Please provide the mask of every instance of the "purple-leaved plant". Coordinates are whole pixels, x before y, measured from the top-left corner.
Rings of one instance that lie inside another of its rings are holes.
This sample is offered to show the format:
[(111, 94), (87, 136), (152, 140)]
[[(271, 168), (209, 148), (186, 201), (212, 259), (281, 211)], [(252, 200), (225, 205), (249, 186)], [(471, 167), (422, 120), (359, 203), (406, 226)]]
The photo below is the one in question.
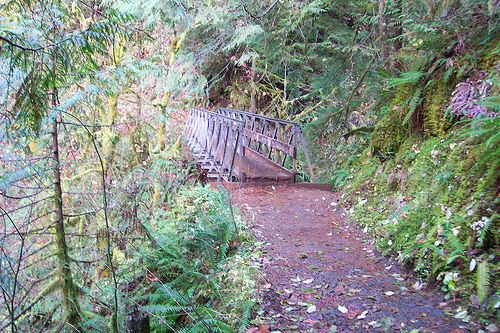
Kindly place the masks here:
[(475, 118), (479, 116), (486, 118), (496, 116), (497, 113), (488, 109), (483, 103), (489, 92), (493, 84), (490, 80), (483, 78), (487, 75), (484, 71), (480, 73), (478, 80), (469, 79), (456, 85), (455, 89), (452, 93), (449, 109), (452, 114), (460, 117)]

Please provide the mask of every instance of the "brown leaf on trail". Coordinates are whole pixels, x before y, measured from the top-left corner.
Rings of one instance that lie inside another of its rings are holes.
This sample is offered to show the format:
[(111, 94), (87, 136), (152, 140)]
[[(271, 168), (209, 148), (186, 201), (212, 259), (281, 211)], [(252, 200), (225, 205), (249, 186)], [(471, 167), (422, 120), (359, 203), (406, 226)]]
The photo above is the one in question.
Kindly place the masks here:
[(270, 325), (262, 325), (264, 326), (260, 326), (258, 332), (271, 333), (268, 330), (269, 327), (270, 329)]
[(268, 330), (269, 327), (270, 329), (270, 325), (264, 325), (257, 328), (252, 328), (246, 329), (245, 333), (271, 333)]
[(348, 313), (342, 313), (342, 316), (347, 318), (352, 319), (356, 317), (362, 313), (362, 312), (356, 309), (350, 309)]
[(302, 322), (304, 323), (313, 325), (317, 323), (318, 322), (311, 319), (307, 319)]
[(339, 285), (335, 287), (335, 291), (340, 292), (344, 292), (344, 289), (346, 289), (342, 286)]

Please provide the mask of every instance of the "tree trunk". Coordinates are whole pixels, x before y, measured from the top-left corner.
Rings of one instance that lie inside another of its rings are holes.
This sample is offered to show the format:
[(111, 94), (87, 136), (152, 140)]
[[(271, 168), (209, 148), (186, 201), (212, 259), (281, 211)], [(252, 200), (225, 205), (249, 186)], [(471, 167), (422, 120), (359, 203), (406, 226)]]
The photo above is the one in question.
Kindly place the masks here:
[(132, 312), (127, 315), (126, 322), (126, 333), (150, 333), (150, 318), (148, 314), (143, 313), (136, 309)]
[[(173, 70), (172, 67), (175, 62), (177, 53), (183, 44), (189, 30), (185, 30), (182, 34), (173, 38), (171, 44), (171, 51), (170, 58), (168, 64), (169, 67), (166, 79), (166, 83), (170, 80), (173, 74)], [(166, 126), (163, 118), (158, 129), (158, 141), (156, 150), (162, 151), (165, 147), (166, 141)], [(160, 102), (161, 112), (163, 117), (166, 118), (166, 107), (170, 101), (172, 90), (169, 88), (167, 88)]]
[(393, 13), (390, 18), (390, 22), (389, 35), (393, 42), (391, 46), (391, 55), (388, 66), (392, 74), (396, 76), (398, 71), (396, 70), (403, 71), (404, 69), (400, 62), (399, 63), (397, 57), (397, 53), (402, 47), (403, 31), (402, 20), (402, 0), (395, 0)]
[(80, 308), (78, 302), (76, 290), (76, 286), (72, 277), (70, 265), (71, 261), (69, 256), (63, 219), (63, 207), (61, 183), (61, 178), (59, 154), (58, 135), (58, 125), (57, 120), (53, 120), (52, 139), (53, 160), (54, 194), (54, 201), (55, 219), (54, 224), (57, 262), (59, 279), (61, 280), (62, 301), (65, 312), (65, 320), (76, 332), (79, 325), (80, 317)]
[(401, 19), (402, 11), (402, 0), (395, 0), (395, 8), (393, 16), (394, 20), (392, 20), (392, 22), (390, 30), (390, 35), (391, 39), (395, 39), (395, 40), (392, 46), (393, 46), (393, 50), (395, 53), (399, 51), (402, 47), (402, 42), (403, 28)]
[(255, 73), (255, 59), (252, 60), (251, 75), (251, 80), (250, 84), (251, 94), (251, 111), (252, 113), (256, 113), (256, 92)]
[(379, 0), (379, 14), (380, 34), (381, 56), (384, 62), (386, 61), (388, 57), (387, 38), (387, 23), (385, 13), (385, 0)]
[[(172, 65), (175, 63), (176, 56), (184, 41), (189, 30), (185, 30), (180, 36), (174, 37), (171, 43), (171, 54), (168, 65), (169, 65), (166, 81), (167, 83), (172, 76), (173, 72)], [(165, 119), (162, 119), (157, 132), (158, 137), (157, 141), (157, 145), (154, 151), (161, 152), (165, 148), (166, 142), (166, 130)], [(171, 95), (171, 89), (167, 88), (161, 100), (160, 105), (161, 111), (163, 118), (166, 118), (166, 107), (170, 101)], [(158, 204), (160, 199), (160, 189), (159, 180), (155, 179), (154, 191), (153, 196), (153, 205), (155, 208)]]

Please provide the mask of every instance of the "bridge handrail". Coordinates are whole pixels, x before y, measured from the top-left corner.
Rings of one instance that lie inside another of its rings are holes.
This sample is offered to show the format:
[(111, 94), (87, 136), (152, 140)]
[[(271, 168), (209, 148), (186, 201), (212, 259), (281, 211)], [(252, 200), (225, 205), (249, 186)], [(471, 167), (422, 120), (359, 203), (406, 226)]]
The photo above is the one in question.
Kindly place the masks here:
[(210, 163), (208, 172), (218, 171), (218, 182), (224, 177), (230, 180), (233, 175), (235, 160), (237, 156), (242, 156), (243, 147), (241, 139), (244, 125), (243, 121), (222, 115), (217, 114), (211, 111), (198, 108), (191, 108), (185, 128), (184, 135), (187, 139), (187, 144), (191, 150), (203, 156), (203, 164)]
[(237, 156), (240, 160), (245, 153), (245, 149), (249, 149), (260, 155), (279, 166), (284, 167), (288, 155), (292, 160), (293, 175), (297, 175), (297, 161), (298, 139), (301, 139), (302, 147), (309, 167), (311, 182), (315, 181), (314, 175), (304, 138), (301, 127), (297, 123), (278, 119), (243, 111), (221, 108), (215, 112), (197, 108), (191, 108), (184, 132), (188, 146), (200, 156), (202, 156), (202, 165), (210, 164), (209, 173), (215, 169), (219, 171), (218, 180), (222, 177), (223, 173), (228, 174), (228, 179), (232, 178), (235, 160)]
[(270, 117), (250, 112), (226, 108), (218, 108), (217, 113), (225, 115), (228, 114), (239, 114), (253, 117), (273, 122), (280, 123), (286, 125), (292, 125), (301, 127), (297, 123), (290, 121), (283, 120)]
[[(271, 160), (272, 149), (275, 148), (292, 157), (293, 161), (293, 171), (295, 175), (297, 171), (296, 158), (296, 153), (298, 149), (298, 144), (297, 139), (300, 139), (309, 169), (311, 181), (314, 182), (315, 178), (301, 126), (294, 122), (273, 118), (245, 111), (223, 108), (219, 108), (217, 111), (218, 114), (245, 121), (244, 129), (257, 133), (257, 126), (261, 126), (260, 135), (267, 136), (267, 141), (274, 140), (281, 142), (284, 146), (277, 144), (273, 141), (274, 145), (263, 143), (269, 145), (269, 152), (260, 152), (262, 140), (256, 140), (260, 143), (254, 144), (255, 150), (262, 155)], [(244, 130), (244, 146), (252, 149), (251, 140), (256, 138)], [(283, 166), (285, 165), (286, 156), (282, 159), (278, 153), (274, 162)], [(293, 152), (289, 149), (285, 146), (293, 147)], [(274, 133), (269, 133), (269, 131), (274, 128)], [(272, 125), (269, 128), (267, 122)], [(259, 124), (259, 122), (264, 122), (264, 124)], [(288, 131), (288, 137), (286, 133)]]

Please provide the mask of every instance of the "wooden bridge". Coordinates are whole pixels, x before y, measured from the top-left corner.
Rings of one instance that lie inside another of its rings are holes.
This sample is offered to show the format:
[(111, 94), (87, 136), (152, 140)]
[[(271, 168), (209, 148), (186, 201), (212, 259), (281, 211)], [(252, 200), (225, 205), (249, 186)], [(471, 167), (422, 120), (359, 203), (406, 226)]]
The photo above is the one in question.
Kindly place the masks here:
[(272, 118), (248, 112), (221, 108), (214, 112), (197, 108), (192, 108), (189, 114), (184, 133), (185, 140), (202, 168), (206, 170), (208, 178), (216, 178), (219, 182), (223, 180), (227, 182), (295, 182), (298, 164), (297, 153), (300, 144), (304, 153), (311, 182), (315, 180), (301, 127), (297, 123)]

